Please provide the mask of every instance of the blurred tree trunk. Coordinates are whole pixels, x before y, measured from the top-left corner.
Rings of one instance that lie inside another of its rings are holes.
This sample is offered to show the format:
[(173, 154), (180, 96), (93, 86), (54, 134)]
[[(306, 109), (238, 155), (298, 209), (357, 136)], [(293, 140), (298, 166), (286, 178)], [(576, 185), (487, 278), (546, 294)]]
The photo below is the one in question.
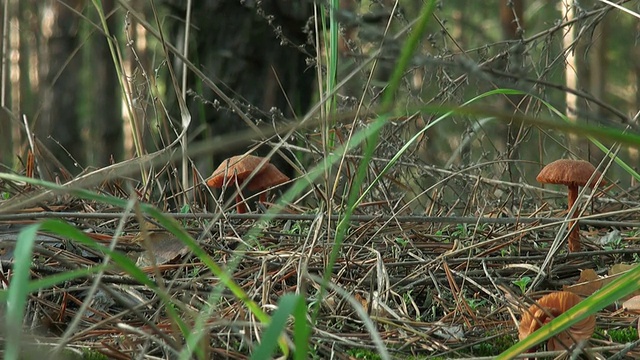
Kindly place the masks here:
[[(0, 6), (2, 10), (0, 13), (0, 44), (1, 42), (0, 51), (0, 108), (0, 128), (5, 129), (12, 129), (12, 126), (9, 114), (3, 108), (11, 110), (10, 101), (10, 95), (6, 92), (13, 87), (6, 85), (9, 80), (8, 68), (10, 59), (8, 54), (11, 50), (10, 43), (6, 40), (10, 37), (8, 23), (13, 14), (9, 12), (15, 7), (9, 7), (10, 1), (5, 0), (0, 2)], [(0, 164), (13, 164), (15, 158), (12, 147), (13, 146), (12, 131), (0, 131)]]
[[(588, 33), (595, 34), (596, 30), (590, 32), (586, 29), (582, 30), (583, 22), (577, 22), (568, 27), (563, 39), (562, 44), (565, 50), (565, 84), (569, 89), (588, 91), (592, 90), (591, 83), (591, 72), (589, 62), (591, 60), (596, 60), (601, 55), (592, 53), (600, 50), (602, 46), (600, 45), (598, 50), (594, 49), (590, 49), (590, 42), (596, 37), (587, 36)], [(567, 105), (566, 112), (567, 118), (574, 123), (584, 122), (585, 118), (589, 116), (590, 107), (585, 100), (572, 93), (566, 92), (565, 99)], [(588, 140), (582, 136), (574, 134), (569, 134), (567, 146), (569, 151), (578, 158), (584, 159), (588, 159), (589, 145)], [(579, 10), (578, 5), (574, 0), (562, 0), (562, 17), (564, 21), (571, 21), (575, 19), (576, 14)], [(599, 67), (597, 63), (593, 65), (594, 70)], [(581, 6), (587, 5), (581, 2)], [(596, 29), (600, 27), (599, 24)]]
[[(211, 0), (193, 2), (190, 58), (199, 67), (256, 122), (276, 120), (281, 117), (290, 118), (304, 113), (310, 104), (313, 89), (314, 69), (305, 62), (314, 56), (312, 45), (307, 43), (307, 35), (302, 29), (313, 26), (306, 22), (312, 14), (309, 1), (268, 0), (259, 1)], [(248, 127), (243, 121), (220, 100), (220, 108), (215, 108), (208, 102), (219, 101), (210, 89), (204, 88), (199, 79), (189, 76), (188, 87), (193, 93), (188, 102), (193, 119), (192, 127), (206, 128), (202, 136), (209, 138), (223, 136)], [(166, 0), (181, 19), (173, 23), (172, 34), (173, 41), (181, 50), (184, 37), (184, 21), (185, 1)], [(238, 148), (214, 156), (198, 166), (203, 171), (212, 170), (212, 166), (228, 156), (244, 152), (247, 148)]]
[[(633, 75), (635, 78), (635, 84), (636, 88), (633, 106), (634, 109), (640, 109), (640, 62), (634, 60), (633, 65)], [(637, 147), (630, 146), (628, 149), (632, 166), (635, 171), (640, 171), (640, 151)], [(634, 44), (631, 50), (631, 54), (634, 59), (640, 59), (640, 38), (637, 34), (636, 36)], [(640, 35), (640, 20), (636, 19), (635, 22), (635, 33)], [(638, 184), (633, 176), (631, 176), (631, 181), (630, 186), (633, 187), (637, 186)], [(640, 119), (637, 117), (640, 116), (636, 113), (633, 120), (638, 124)]]
[[(584, 63), (586, 76), (584, 80), (588, 87), (587, 88), (590, 95), (599, 100), (605, 100), (605, 77), (608, 69), (606, 40), (609, 35), (608, 26), (608, 21), (609, 17), (605, 16), (594, 28), (592, 34), (585, 39), (587, 44), (585, 50), (587, 53), (583, 56), (587, 59)], [(590, 125), (597, 125), (604, 114), (602, 107), (591, 102), (588, 102), (583, 106), (588, 113), (583, 113), (584, 121)], [(588, 151), (584, 158), (594, 163), (600, 162), (605, 155), (591, 141), (584, 139), (585, 144), (581, 149)]]
[[(606, 52), (607, 24), (607, 18), (604, 17), (593, 23), (580, 21), (569, 27), (562, 42), (566, 52), (565, 77), (565, 84), (568, 88), (585, 91), (594, 98), (604, 100), (605, 90), (605, 76), (607, 69)], [(575, 123), (583, 123), (598, 122), (603, 109), (589, 101), (567, 92), (566, 97), (566, 113), (568, 118)], [(581, 136), (570, 134), (568, 148), (576, 157), (589, 160), (593, 162), (598, 161), (602, 158), (603, 154), (593, 146), (589, 140)], [(563, 16), (563, 21), (569, 21), (575, 18), (577, 11), (586, 6), (593, 5), (592, 1), (578, 3), (572, 0), (564, 0), (562, 4)]]
[[(67, 7), (80, 10), (83, 4), (83, 0), (47, 0), (42, 6), (40, 23), (42, 40), (39, 54), (40, 66), (40, 95), (42, 110), (36, 121), (35, 134), (64, 166), (74, 172), (78, 172), (80, 165), (85, 163), (85, 150), (81, 138), (80, 121), (78, 115), (78, 95), (80, 91), (79, 71), (81, 60), (77, 53), (78, 16)], [(56, 166), (50, 166), (42, 169), (44, 178), (53, 178), (60, 173)]]
[[(20, 42), (15, 50), (19, 52), (19, 59), (12, 67), (12, 72), (19, 72), (11, 77), (16, 81), (11, 86), (12, 108), (13, 114), (19, 118), (23, 113), (27, 115), (28, 124), (33, 124), (37, 116), (36, 110), (39, 110), (41, 103), (38, 98), (39, 90), (39, 73), (40, 61), (38, 57), (40, 41), (40, 26), (38, 13), (43, 3), (38, 0), (16, 1), (19, 6), (19, 19), (14, 19), (19, 25), (19, 36), (16, 40)], [(19, 154), (23, 156), (27, 143), (27, 136), (22, 124), (12, 124), (13, 155)]]
[[(522, 39), (524, 32), (524, 0), (501, 0), (499, 9), (502, 34), (504, 40), (512, 40), (509, 44), (510, 49), (505, 71), (510, 74), (522, 76), (526, 76), (526, 70), (524, 56), (524, 45), (517, 42)], [(509, 122), (503, 137), (505, 143), (505, 158), (508, 160), (516, 160), (520, 159), (519, 147), (524, 138), (523, 133), (525, 130), (524, 124)], [(524, 96), (520, 95), (507, 95), (504, 104), (505, 110), (517, 114), (525, 113), (527, 103)], [(517, 163), (513, 161), (508, 161), (505, 166), (511, 182), (520, 182), (524, 175), (519, 173)], [(515, 89), (519, 89), (517, 78), (508, 81), (512, 81)], [(516, 196), (513, 200), (518, 201)]]
[[(575, 55), (577, 45), (573, 44), (576, 40), (576, 33), (574, 25), (569, 25), (564, 34), (562, 43), (565, 53), (565, 84), (567, 88), (573, 89), (577, 89), (578, 80), (577, 71), (577, 59)], [(566, 115), (569, 120), (573, 122), (577, 122), (578, 100), (576, 95), (567, 91), (565, 96), (566, 108)], [(566, 22), (572, 21), (575, 17), (576, 10), (572, 0), (563, 0), (560, 5), (561, 6), (562, 20)], [(569, 148), (577, 148), (578, 138), (576, 135), (569, 135)]]
[(3, 61), (0, 70), (1, 91), (0, 104), (6, 111), (0, 111), (0, 162), (10, 167), (18, 161), (19, 156), (25, 157), (26, 153), (21, 153), (24, 148), (22, 142), (22, 127), (14, 121), (22, 121), (20, 116), (22, 109), (29, 108), (31, 97), (29, 91), (29, 72), (28, 64), (25, 60), (34, 50), (30, 41), (34, 38), (33, 34), (36, 33), (32, 27), (30, 22), (22, 19), (33, 19), (29, 15), (33, 15), (33, 3), (29, 1), (6, 0), (0, 3), (0, 39), (2, 39), (2, 47), (0, 51), (0, 56)]
[[(93, 157), (89, 163), (96, 166), (108, 165), (111, 155), (117, 161), (122, 160), (123, 155), (122, 132), (123, 128), (117, 75), (107, 41), (102, 33), (94, 32), (89, 48), (93, 54), (91, 62), (85, 65), (90, 69), (90, 81), (84, 85), (91, 88), (92, 97), (84, 100), (91, 104), (91, 110), (87, 117), (89, 142), (92, 146), (91, 150)], [(104, 14), (110, 14), (114, 8), (114, 0), (102, 0)], [(115, 14), (107, 18), (107, 23), (112, 35), (115, 31), (118, 21)]]
[[(154, 116), (150, 112), (154, 107), (154, 90), (152, 90), (148, 80), (143, 74), (151, 74), (154, 70), (153, 60), (154, 52), (147, 40), (149, 36), (144, 28), (135, 17), (127, 17), (126, 26), (123, 32), (132, 45), (123, 54), (123, 71), (128, 81), (125, 91), (129, 92), (125, 96), (130, 99), (135, 99), (135, 104), (129, 113), (127, 108), (122, 108), (123, 158), (130, 158), (138, 155), (135, 142), (140, 142), (140, 147), (145, 151), (152, 152), (160, 149), (154, 142), (155, 130), (145, 124)], [(142, 14), (151, 14), (148, 0), (130, 0), (129, 2), (133, 9)], [(164, 114), (161, 110), (157, 115), (160, 119), (164, 119)]]

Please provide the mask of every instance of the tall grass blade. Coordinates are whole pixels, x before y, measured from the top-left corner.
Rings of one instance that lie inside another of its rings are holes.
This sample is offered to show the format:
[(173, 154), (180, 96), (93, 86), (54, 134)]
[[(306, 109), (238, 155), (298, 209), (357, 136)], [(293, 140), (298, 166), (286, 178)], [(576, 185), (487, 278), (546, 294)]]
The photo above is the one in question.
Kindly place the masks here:
[[(275, 313), (271, 316), (271, 321), (262, 335), (262, 338), (259, 346), (255, 348), (251, 356), (250, 360), (262, 360), (271, 359), (273, 353), (277, 346), (278, 340), (286, 327), (290, 315), (294, 315), (302, 299), (300, 295), (290, 294), (285, 294), (278, 300), (278, 308)], [(306, 317), (302, 317), (302, 321), (306, 321)], [(300, 320), (296, 318), (295, 321), (297, 322)]]
[(20, 354), (24, 315), (29, 294), (29, 285), (34, 243), (40, 227), (39, 223), (34, 225), (30, 225), (21, 230), (18, 236), (14, 254), (13, 273), (11, 277), (8, 292), (6, 320), (5, 325), (6, 341), (5, 346), (4, 359), (9, 360), (17, 360)]

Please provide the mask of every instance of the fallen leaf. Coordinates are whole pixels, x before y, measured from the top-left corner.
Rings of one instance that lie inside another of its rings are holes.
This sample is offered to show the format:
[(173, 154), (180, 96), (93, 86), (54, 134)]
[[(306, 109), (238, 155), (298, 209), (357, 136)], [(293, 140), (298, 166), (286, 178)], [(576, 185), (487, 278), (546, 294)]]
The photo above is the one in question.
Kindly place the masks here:
[(137, 261), (137, 265), (143, 267), (145, 266), (160, 265), (164, 264), (184, 255), (188, 252), (188, 247), (174, 236), (172, 234), (165, 232), (149, 232), (147, 238), (140, 244), (146, 249), (139, 257)]
[(633, 269), (638, 264), (627, 264), (621, 263), (619, 264), (614, 264), (611, 268), (608, 273), (611, 276), (620, 274), (628, 271), (629, 270)]
[(622, 305), (624, 309), (625, 310), (631, 313), (636, 314), (640, 314), (640, 295), (637, 295), (625, 301)]
[(585, 269), (581, 271), (581, 275), (576, 284), (572, 285), (567, 285), (563, 286), (563, 291), (569, 291), (579, 295), (587, 297), (591, 295), (598, 290), (611, 281), (611, 279), (599, 276), (593, 269)]
[[(592, 269), (586, 269), (581, 271), (581, 275), (576, 284), (563, 286), (563, 291), (569, 291), (582, 296), (590, 296), (598, 290), (636, 266), (638, 264), (614, 264), (608, 272), (609, 276), (600, 276)], [(640, 290), (632, 293), (626, 297), (622, 297), (622, 301), (636, 295), (640, 295)]]
[(614, 230), (609, 232), (597, 240), (596, 240), (598, 244), (604, 246), (613, 244), (618, 243), (621, 241), (621, 234), (619, 230)]

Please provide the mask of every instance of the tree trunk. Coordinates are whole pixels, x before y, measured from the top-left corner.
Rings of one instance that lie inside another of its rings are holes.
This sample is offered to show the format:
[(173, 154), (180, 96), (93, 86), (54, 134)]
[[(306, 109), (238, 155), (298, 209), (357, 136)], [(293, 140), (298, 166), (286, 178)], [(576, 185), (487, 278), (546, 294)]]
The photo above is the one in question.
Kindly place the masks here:
[[(12, 147), (13, 146), (12, 131), (0, 131), (0, 163), (9, 165), (13, 164), (15, 158)], [(15, 45), (7, 41), (0, 41), (0, 84), (6, 84), (9, 79), (9, 74), (8, 72), (10, 59), (9, 54), (12, 49), (10, 46)], [(10, 9), (14, 9), (9, 7), (10, 1), (6, 0), (0, 3), (2, 10), (0, 13), (0, 39), (5, 39), (5, 35), (9, 38), (10, 36), (8, 23), (10, 14)], [(10, 86), (0, 86), (0, 108), (13, 109), (10, 102), (11, 100), (10, 95), (6, 91), (13, 88), (13, 84)], [(12, 129), (12, 123), (9, 114), (2, 109), (0, 109), (0, 127), (3, 129)]]
[[(303, 31), (311, 14), (309, 3), (304, 1), (269, 0), (253, 1), (220, 0), (216, 1), (195, 1), (192, 13), (193, 28), (191, 34), (190, 58), (255, 121), (270, 121), (281, 113), (286, 118), (304, 114), (310, 103), (313, 90), (314, 69), (307, 64), (307, 59), (312, 57), (313, 47), (307, 43), (307, 35)], [(206, 124), (205, 137), (212, 138), (223, 136), (248, 127), (245, 123), (208, 89), (203, 87), (198, 79), (189, 76), (188, 87), (198, 96), (192, 96), (187, 100), (193, 118), (192, 129)], [(247, 148), (237, 148), (214, 156), (198, 166), (203, 171), (212, 170), (213, 165), (232, 155), (244, 152)], [(183, 20), (173, 23), (172, 37), (178, 48), (182, 48)], [(177, 13), (184, 12), (185, 1), (168, 1)], [(221, 107), (215, 109), (209, 102), (218, 100)]]
[[(524, 0), (502, 0), (500, 6), (500, 20), (503, 38), (505, 40), (521, 40), (524, 32)], [(519, 147), (523, 137), (524, 124), (509, 122), (506, 129), (506, 133), (504, 137), (506, 141), (505, 148), (505, 158), (508, 160), (515, 160), (520, 159)], [(526, 68), (524, 64), (524, 46), (514, 41), (510, 42), (510, 49), (505, 71), (511, 74), (524, 76), (526, 72)], [(527, 104), (523, 95), (508, 95), (504, 103), (504, 107), (506, 111), (516, 114), (521, 114), (525, 112)], [(522, 178), (515, 161), (508, 161), (505, 167), (508, 173), (508, 177), (511, 182), (519, 182)], [(509, 80), (514, 82), (513, 88), (518, 89), (518, 80)], [(514, 196), (513, 200), (517, 202), (517, 197)]]
[[(93, 158), (89, 163), (98, 166), (108, 165), (112, 156), (117, 161), (122, 160), (123, 149), (122, 138), (122, 121), (117, 73), (112, 58), (107, 41), (102, 34), (95, 32), (91, 50), (95, 55), (91, 63), (85, 65), (90, 66), (92, 77), (91, 83), (86, 85), (92, 88), (91, 94), (100, 94), (90, 99), (92, 112), (86, 121), (91, 124), (89, 128), (90, 140), (93, 145), (92, 152)], [(107, 19), (107, 24), (113, 34), (120, 20), (113, 15)], [(111, 13), (114, 6), (114, 0), (102, 0), (105, 15)]]
[[(65, 6), (62, 1), (72, 8), (79, 9), (82, 5), (82, 0), (49, 0), (43, 6), (44, 17), (41, 21), (41, 34), (43, 38), (40, 51), (40, 74), (42, 110), (37, 122), (35, 135), (41, 139), (45, 145), (62, 164), (73, 172), (78, 172), (85, 160), (83, 143), (81, 139), (80, 122), (78, 115), (79, 74), (80, 58), (75, 51), (77, 47), (78, 17)], [(43, 169), (45, 178), (54, 178), (61, 173), (57, 166), (49, 166)]]
[[(588, 53), (584, 55), (588, 60), (584, 63), (588, 77), (584, 80), (587, 82), (589, 94), (598, 100), (605, 100), (605, 86), (606, 88), (605, 76), (608, 72), (607, 51), (607, 38), (609, 34), (607, 22), (609, 17), (605, 16), (598, 25), (596, 25), (591, 36), (584, 39), (590, 43), (587, 49)], [(597, 126), (604, 113), (602, 107), (589, 101), (585, 106), (585, 110), (590, 112), (583, 114), (587, 124)], [(585, 148), (588, 152), (585, 158), (590, 161), (597, 164), (605, 155), (590, 141), (585, 141)]]

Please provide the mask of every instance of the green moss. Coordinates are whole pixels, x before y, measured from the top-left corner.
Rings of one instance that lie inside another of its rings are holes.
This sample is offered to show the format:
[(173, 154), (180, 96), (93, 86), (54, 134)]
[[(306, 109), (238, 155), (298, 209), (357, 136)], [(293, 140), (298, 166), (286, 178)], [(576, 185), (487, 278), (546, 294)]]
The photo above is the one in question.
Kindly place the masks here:
[[(471, 349), (471, 354), (475, 356), (495, 356), (501, 353), (505, 350), (512, 346), (516, 341), (515, 337), (509, 334), (504, 334), (500, 335), (497, 335), (489, 340), (475, 345)], [(487, 333), (487, 338), (491, 338), (491, 335)]]
[(367, 349), (351, 349), (347, 351), (350, 355), (357, 359), (370, 360), (378, 360), (382, 358), (375, 352), (371, 351)]
[(606, 332), (613, 342), (622, 343), (632, 342), (638, 340), (638, 330), (633, 327), (629, 327), (625, 328), (615, 329), (610, 329)]
[(74, 351), (70, 349), (63, 349), (60, 354), (56, 357), (56, 359), (63, 360), (82, 360), (87, 358), (85, 357), (84, 356), (84, 352), (81, 356), (77, 351)]

